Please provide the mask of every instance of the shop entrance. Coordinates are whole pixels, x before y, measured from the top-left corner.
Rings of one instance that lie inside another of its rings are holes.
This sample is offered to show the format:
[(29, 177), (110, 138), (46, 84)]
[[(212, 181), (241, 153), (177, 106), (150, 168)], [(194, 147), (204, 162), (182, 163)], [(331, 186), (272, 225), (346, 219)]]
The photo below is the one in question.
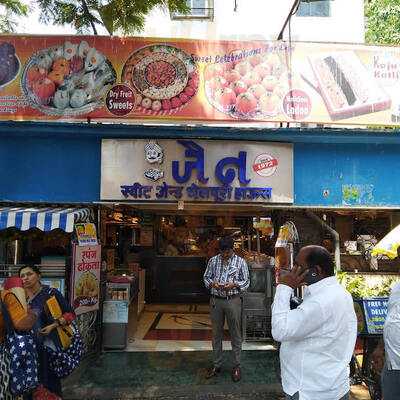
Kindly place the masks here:
[[(181, 210), (177, 211), (165, 210), (141, 210), (135, 207), (114, 207), (102, 208), (102, 243), (104, 243), (104, 260), (107, 264), (108, 282), (107, 299), (113, 301), (131, 299), (127, 327), (127, 351), (144, 351), (211, 350), (211, 324), (209, 316), (209, 294), (202, 281), (208, 259), (218, 254), (218, 239), (224, 236), (231, 236), (234, 240), (235, 252), (247, 260), (251, 278), (250, 290), (255, 307), (265, 308), (265, 304), (270, 301), (266, 296), (272, 297), (271, 285), (274, 248), (272, 237), (274, 232), (271, 216), (267, 216), (265, 211), (257, 216), (257, 212), (244, 210)], [(130, 275), (139, 277), (130, 284), (131, 295), (125, 294), (121, 288)], [(253, 341), (245, 344), (245, 348), (253, 349), (264, 348), (269, 345), (260, 341)], [(105, 334), (106, 346), (117, 348), (111, 343), (116, 333)], [(229, 334), (226, 326), (226, 347), (229, 348)], [(264, 315), (260, 325), (266, 326), (265, 319), (269, 316)], [(265, 329), (261, 339), (266, 339)], [(124, 339), (121, 335), (121, 350)]]

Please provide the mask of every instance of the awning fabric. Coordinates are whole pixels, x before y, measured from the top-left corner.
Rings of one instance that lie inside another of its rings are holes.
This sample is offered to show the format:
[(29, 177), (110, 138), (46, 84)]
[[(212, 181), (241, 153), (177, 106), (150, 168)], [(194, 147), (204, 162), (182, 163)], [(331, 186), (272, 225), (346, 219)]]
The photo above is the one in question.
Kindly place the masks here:
[(43, 231), (50, 231), (54, 229), (61, 229), (67, 232), (72, 232), (74, 228), (74, 223), (79, 222), (88, 222), (93, 212), (88, 208), (36, 208), (14, 207), (7, 207), (5, 208), (0, 208), (0, 230), (13, 227), (25, 231), (33, 228), (37, 228)]

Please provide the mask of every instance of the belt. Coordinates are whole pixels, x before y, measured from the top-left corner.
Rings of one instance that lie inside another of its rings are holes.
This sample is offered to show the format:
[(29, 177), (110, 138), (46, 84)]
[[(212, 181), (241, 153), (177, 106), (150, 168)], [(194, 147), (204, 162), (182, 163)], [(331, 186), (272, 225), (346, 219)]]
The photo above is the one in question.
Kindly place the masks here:
[(240, 293), (236, 293), (238, 294), (234, 294), (229, 296), (222, 296), (212, 295), (213, 298), (227, 300), (233, 299), (237, 297), (240, 297), (241, 295)]

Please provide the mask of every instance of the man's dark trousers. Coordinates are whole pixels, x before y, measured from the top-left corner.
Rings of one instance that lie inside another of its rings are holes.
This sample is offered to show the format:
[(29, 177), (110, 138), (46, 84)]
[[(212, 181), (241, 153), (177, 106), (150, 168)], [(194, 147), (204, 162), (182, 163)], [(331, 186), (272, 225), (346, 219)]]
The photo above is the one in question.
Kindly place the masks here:
[(216, 368), (220, 368), (222, 364), (222, 343), (224, 335), (224, 330), (225, 316), (226, 318), (230, 334), (234, 361), (234, 366), (239, 366), (241, 358), (242, 338), (242, 298), (238, 295), (228, 299), (223, 299), (215, 297), (211, 297), (210, 304), (210, 311), (212, 326), (212, 340), (214, 360), (214, 365)]

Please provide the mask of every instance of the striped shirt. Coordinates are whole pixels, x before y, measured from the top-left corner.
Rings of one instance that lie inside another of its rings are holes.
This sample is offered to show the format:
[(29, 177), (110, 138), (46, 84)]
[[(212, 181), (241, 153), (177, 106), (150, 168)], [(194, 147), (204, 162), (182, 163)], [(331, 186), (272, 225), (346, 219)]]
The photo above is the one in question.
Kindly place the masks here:
[[(219, 254), (209, 260), (203, 279), (206, 287), (211, 290), (211, 294), (215, 296), (225, 297), (235, 295), (246, 290), (250, 284), (248, 267), (246, 261), (242, 258), (234, 254), (227, 260), (223, 262), (222, 256)], [(222, 285), (229, 283), (234, 283), (239, 286), (228, 291), (212, 288), (211, 285), (215, 282)]]

